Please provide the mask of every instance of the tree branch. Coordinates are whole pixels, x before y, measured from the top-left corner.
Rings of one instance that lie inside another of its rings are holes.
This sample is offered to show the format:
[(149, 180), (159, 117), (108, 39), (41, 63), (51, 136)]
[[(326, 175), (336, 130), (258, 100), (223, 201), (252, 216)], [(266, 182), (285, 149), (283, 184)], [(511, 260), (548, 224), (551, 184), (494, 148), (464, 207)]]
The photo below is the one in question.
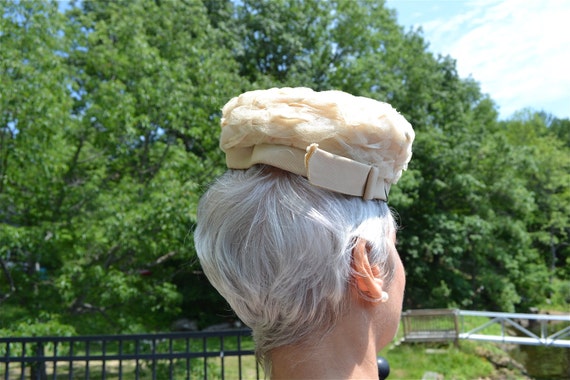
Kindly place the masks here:
[(5, 261), (1, 258), (0, 259), (0, 266), (10, 285), (10, 291), (0, 297), (0, 303), (1, 303), (7, 299), (14, 293), (16, 289), (14, 284), (13, 279), (7, 266)]
[(162, 264), (162, 263), (176, 255), (177, 253), (176, 251), (172, 251), (160, 257), (151, 264), (148, 266), (151, 267)]

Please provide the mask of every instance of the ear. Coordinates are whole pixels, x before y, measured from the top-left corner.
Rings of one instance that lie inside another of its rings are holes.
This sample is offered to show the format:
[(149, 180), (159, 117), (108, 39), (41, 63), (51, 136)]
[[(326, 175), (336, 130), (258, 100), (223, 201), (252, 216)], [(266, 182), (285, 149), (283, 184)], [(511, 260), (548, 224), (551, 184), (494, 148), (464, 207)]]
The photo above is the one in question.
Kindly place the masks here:
[(357, 240), (352, 253), (352, 265), (355, 272), (354, 276), (354, 280), (357, 288), (368, 297), (373, 300), (383, 301), (387, 300), (387, 293), (383, 291), (383, 281), (380, 277), (380, 271), (377, 265), (372, 266), (369, 261), (368, 254), (368, 248), (365, 240), (359, 237)]

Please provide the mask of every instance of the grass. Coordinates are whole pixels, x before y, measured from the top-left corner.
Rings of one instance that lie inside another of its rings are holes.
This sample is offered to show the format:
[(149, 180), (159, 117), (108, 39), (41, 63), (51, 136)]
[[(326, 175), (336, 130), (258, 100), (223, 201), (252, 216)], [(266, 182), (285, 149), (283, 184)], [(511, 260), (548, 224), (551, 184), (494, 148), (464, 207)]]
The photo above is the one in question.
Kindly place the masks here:
[[(493, 345), (462, 341), (457, 346), (453, 342), (433, 343), (400, 343), (404, 336), (402, 324), (392, 344), (385, 348), (379, 355), (385, 357), (389, 363), (391, 369), (389, 380), (406, 379), (420, 379), (428, 372), (437, 373), (447, 380), (462, 379), (473, 379), (492, 378), (495, 368), (481, 353), (480, 346), (491, 346), (487, 349), (505, 354)], [(471, 330), (481, 325), (487, 320), (480, 317), (460, 317), (459, 324), (460, 330), (464, 332)], [(491, 334), (500, 332), (500, 326), (492, 325), (484, 329), (481, 333)]]
[(393, 345), (387, 349), (383, 350), (380, 354), (388, 360), (391, 370), (389, 380), (404, 379), (420, 379), (428, 372), (434, 372), (442, 376), (447, 380), (458, 379), (473, 379), (490, 378), (495, 370), (494, 366), (484, 358), (476, 354), (473, 349), (472, 343), (466, 344), (462, 342), (460, 346), (456, 347), (452, 344), (428, 344), (424, 343)]

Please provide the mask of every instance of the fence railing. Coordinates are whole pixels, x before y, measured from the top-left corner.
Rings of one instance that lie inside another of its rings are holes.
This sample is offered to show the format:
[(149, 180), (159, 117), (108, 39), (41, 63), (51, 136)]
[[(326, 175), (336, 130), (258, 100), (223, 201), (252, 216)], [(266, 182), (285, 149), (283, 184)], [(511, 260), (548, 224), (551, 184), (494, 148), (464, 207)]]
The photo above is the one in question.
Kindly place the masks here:
[[(570, 347), (570, 313), (557, 315), (541, 314), (532, 314), (510, 313), (479, 311), (472, 311), (460, 310), (458, 315), (463, 316), (479, 317), (483, 322), (477, 327), (460, 333), (459, 338), (464, 339), (502, 343), (507, 343), (525, 345), (537, 345), (555, 347)], [(496, 332), (492, 334), (484, 332), (491, 327), (500, 327), (500, 332)]]
[(51, 379), (133, 379), (137, 380), (188, 379), (259, 379), (263, 377), (262, 370), (257, 364), (254, 354), (254, 346), (249, 328), (238, 330), (125, 335), (55, 337), (20, 337), (0, 338), (0, 378), (5, 380), (20, 379), (46, 380)]
[(423, 309), (421, 310), (409, 310), (402, 313), (402, 319), (404, 330), (404, 340), (407, 342), (428, 342), (453, 341), (457, 344), (459, 337), (459, 327), (458, 320), (459, 310), (453, 309)]
[[(459, 310), (455, 309), (422, 309), (405, 311), (402, 315), (404, 333), (403, 342), (424, 342), (453, 341), (457, 344), (459, 339), (464, 339), (502, 343), (526, 345), (537, 345), (557, 347), (570, 347), (570, 314), (553, 315), (543, 314), (530, 314)], [(477, 326), (468, 329), (463, 324), (463, 317), (478, 317)]]

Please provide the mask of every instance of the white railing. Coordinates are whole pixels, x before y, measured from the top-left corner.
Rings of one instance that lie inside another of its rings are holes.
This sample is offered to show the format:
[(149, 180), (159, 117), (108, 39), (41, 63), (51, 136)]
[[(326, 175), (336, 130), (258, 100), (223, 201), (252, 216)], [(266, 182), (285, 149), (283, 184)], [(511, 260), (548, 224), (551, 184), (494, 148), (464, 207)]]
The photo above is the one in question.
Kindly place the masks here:
[[(476, 311), (458, 310), (459, 317), (468, 316), (487, 318), (481, 325), (468, 331), (463, 331), (463, 323), (460, 323), (459, 339), (464, 339), (502, 343), (533, 345), (540, 345), (556, 347), (570, 347), (570, 314), (559, 315), (539, 314), (506, 313), (498, 312)], [(500, 325), (501, 329), (500, 335), (493, 333), (484, 334), (482, 331), (493, 325)], [(540, 325), (540, 336), (534, 333), (521, 324), (538, 324)], [(521, 335), (516, 336), (510, 335), (508, 329), (517, 329)], [(550, 327), (550, 336), (548, 331)]]

